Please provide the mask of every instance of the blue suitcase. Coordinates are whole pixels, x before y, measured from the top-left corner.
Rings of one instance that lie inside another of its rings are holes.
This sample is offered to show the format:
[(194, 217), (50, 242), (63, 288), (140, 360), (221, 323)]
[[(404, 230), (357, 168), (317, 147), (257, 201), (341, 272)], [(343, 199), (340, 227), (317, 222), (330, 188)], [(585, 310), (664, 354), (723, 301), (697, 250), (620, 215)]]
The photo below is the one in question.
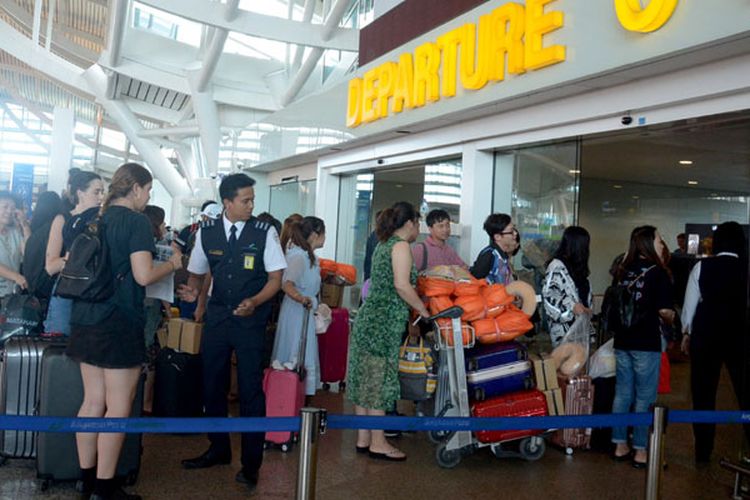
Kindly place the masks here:
[(476, 371), (467, 372), (467, 387), (470, 395), (476, 401), (482, 401), (489, 398), (514, 392), (534, 388), (534, 383), (530, 361), (516, 361), (511, 363)]
[(481, 370), (528, 359), (528, 354), (526, 348), (517, 342), (506, 342), (503, 343), (480, 345), (470, 350), (466, 351), (465, 359), (467, 372)]

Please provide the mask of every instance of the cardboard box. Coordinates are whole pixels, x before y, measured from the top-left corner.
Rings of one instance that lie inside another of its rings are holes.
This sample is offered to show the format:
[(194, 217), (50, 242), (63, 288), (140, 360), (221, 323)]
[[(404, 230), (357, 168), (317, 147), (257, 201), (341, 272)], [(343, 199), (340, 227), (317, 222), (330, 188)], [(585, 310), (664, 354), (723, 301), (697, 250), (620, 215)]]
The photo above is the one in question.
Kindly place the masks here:
[(168, 337), (168, 331), (167, 327), (162, 327), (157, 330), (157, 339), (160, 347), (167, 347)]
[(529, 359), (532, 363), (533, 368), (538, 390), (544, 391), (559, 388), (557, 377), (557, 368), (555, 363), (549, 354), (545, 353), (540, 354), (533, 354), (529, 355)]
[(173, 318), (169, 320), (168, 329), (167, 347), (183, 352), (197, 355), (200, 351), (200, 345), (203, 325), (199, 323), (181, 318)]
[(330, 283), (323, 283), (321, 290), (321, 301), (332, 308), (341, 308), (343, 297), (344, 286)]
[(547, 401), (548, 412), (550, 416), (560, 416), (565, 415), (564, 404), (561, 389), (557, 388), (555, 389), (547, 390), (543, 391)]

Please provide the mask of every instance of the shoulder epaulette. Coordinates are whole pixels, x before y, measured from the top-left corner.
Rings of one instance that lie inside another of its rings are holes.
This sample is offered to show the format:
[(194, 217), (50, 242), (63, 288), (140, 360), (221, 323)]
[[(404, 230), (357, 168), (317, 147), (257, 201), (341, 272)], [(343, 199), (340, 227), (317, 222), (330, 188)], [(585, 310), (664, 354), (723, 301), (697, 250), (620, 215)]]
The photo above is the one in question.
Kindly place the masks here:
[(217, 221), (216, 219), (208, 219), (199, 223), (200, 228), (210, 228), (215, 226)]
[(266, 222), (263, 222), (259, 220), (255, 220), (254, 225), (255, 228), (263, 231), (267, 231), (270, 227), (270, 224)]

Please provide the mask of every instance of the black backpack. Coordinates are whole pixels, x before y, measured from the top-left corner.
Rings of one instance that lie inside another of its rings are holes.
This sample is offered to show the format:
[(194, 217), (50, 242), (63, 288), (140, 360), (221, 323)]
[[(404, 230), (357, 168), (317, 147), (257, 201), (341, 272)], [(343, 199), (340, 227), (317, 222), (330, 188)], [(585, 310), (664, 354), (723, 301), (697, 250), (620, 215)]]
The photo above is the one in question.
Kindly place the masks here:
[(106, 236), (106, 228), (101, 217), (97, 217), (74, 239), (70, 249), (68, 259), (60, 274), (56, 289), (56, 295), (64, 298), (94, 302), (101, 302), (111, 297), (114, 293), (116, 279), (112, 272)]
[(647, 272), (651, 270), (655, 266), (651, 266), (640, 274), (627, 285), (618, 283), (607, 288), (603, 299), (601, 317), (603, 331), (613, 334), (623, 333), (641, 320), (643, 314), (637, 306), (635, 284), (644, 277)]

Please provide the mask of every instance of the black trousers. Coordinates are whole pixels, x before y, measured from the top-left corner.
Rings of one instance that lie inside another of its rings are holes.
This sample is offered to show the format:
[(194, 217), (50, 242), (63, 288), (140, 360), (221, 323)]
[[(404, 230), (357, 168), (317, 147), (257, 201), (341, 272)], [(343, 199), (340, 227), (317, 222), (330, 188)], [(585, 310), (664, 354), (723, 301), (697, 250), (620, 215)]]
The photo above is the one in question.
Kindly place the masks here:
[[(265, 417), (265, 399), (262, 387), (263, 371), (263, 340), (265, 333), (265, 323), (248, 328), (239, 326), (234, 318), (218, 322), (212, 322), (209, 316), (201, 343), (201, 352), (203, 364), (203, 393), (206, 417), (225, 417), (229, 414), (227, 398), (230, 384), (230, 367), (232, 350), (236, 352), (240, 407), (240, 417)], [(251, 472), (258, 471), (262, 465), (264, 437), (265, 433), (242, 433), (241, 462), (244, 470)], [(212, 451), (225, 455), (231, 454), (229, 433), (213, 433), (208, 435)]]

